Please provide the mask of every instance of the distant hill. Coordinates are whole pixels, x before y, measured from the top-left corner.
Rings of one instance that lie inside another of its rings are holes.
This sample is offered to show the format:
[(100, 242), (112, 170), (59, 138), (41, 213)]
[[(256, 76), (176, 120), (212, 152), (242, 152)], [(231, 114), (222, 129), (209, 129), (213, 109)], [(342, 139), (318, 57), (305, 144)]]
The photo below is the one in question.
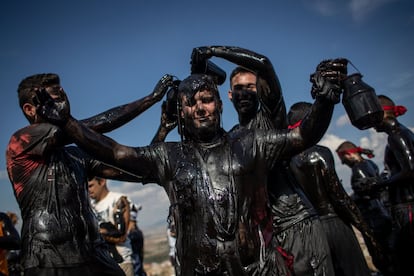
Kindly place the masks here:
[(174, 270), (170, 262), (168, 252), (169, 254), (169, 247), (167, 237), (167, 225), (165, 221), (160, 221), (162, 222), (156, 224), (151, 227), (147, 227), (142, 229), (144, 236), (144, 268), (148, 276), (174, 276)]
[(166, 222), (162, 222), (149, 228), (142, 229), (144, 236), (144, 263), (150, 263), (154, 262), (159, 263), (169, 260), (168, 251), (169, 253), (169, 246), (168, 244), (166, 226), (167, 228)]

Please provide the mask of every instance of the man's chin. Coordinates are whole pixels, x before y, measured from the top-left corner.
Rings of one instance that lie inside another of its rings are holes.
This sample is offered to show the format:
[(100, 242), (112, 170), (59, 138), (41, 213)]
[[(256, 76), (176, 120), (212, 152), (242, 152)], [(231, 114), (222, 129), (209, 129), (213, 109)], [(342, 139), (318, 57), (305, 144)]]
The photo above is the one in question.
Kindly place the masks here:
[(216, 131), (215, 123), (214, 122), (209, 120), (210, 121), (198, 122), (198, 123), (194, 125), (194, 129), (196, 132), (204, 134), (205, 133), (210, 133)]
[(213, 130), (214, 124), (214, 123), (210, 121), (205, 121), (207, 122), (200, 122), (200, 123), (196, 125), (196, 129), (201, 132), (207, 131), (211, 131), (212, 128)]
[(257, 112), (256, 111), (255, 109), (254, 111), (251, 105), (247, 106), (238, 107), (238, 113), (241, 114), (249, 114), (253, 112)]

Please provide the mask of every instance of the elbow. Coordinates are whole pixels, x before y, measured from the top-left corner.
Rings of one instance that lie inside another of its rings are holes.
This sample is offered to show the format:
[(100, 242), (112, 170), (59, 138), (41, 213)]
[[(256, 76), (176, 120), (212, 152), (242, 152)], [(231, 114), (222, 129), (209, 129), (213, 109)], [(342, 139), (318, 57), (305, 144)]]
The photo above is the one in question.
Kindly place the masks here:
[(125, 147), (120, 145), (116, 145), (113, 149), (112, 152), (113, 158), (116, 162), (116, 163), (120, 164), (124, 163), (124, 160), (128, 160), (128, 159), (130, 155), (130, 150), (127, 150), (129, 149)]
[(274, 70), (273, 66), (271, 62), (267, 57), (263, 56), (262, 55), (259, 59), (261, 64), (262, 64), (262, 68), (259, 73), (266, 74), (268, 72), (273, 72)]
[(303, 149), (307, 149), (317, 144), (321, 139), (323, 135), (315, 131), (310, 130), (302, 129), (300, 127), (298, 128), (293, 129), (296, 130), (298, 134), (297, 135), (303, 148)]

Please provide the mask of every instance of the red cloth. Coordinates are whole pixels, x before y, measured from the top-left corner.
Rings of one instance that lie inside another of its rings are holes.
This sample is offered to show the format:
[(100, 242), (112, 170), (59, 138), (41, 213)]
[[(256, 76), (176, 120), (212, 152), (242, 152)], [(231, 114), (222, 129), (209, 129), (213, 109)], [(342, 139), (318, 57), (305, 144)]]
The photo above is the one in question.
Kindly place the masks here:
[(338, 155), (341, 156), (345, 155), (346, 154), (357, 153), (361, 153), (366, 154), (368, 158), (373, 158), (374, 156), (374, 155), (371, 150), (364, 149), (360, 147), (357, 147), (346, 150), (338, 151)]
[(299, 121), (295, 123), (292, 125), (288, 125), (288, 129), (293, 129), (299, 126), (300, 126), (300, 125), (302, 121), (303, 120), (299, 120)]
[(397, 106), (382, 106), (383, 110), (385, 111), (389, 111), (389, 110), (393, 111), (394, 115), (397, 117), (402, 115), (406, 113), (407, 109), (406, 107), (399, 105)]

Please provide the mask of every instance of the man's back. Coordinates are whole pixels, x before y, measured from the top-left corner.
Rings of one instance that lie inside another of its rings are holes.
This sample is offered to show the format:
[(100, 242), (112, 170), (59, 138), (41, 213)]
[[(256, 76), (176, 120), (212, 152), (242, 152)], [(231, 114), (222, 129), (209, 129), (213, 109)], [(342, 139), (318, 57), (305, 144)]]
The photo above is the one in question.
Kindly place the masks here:
[(56, 147), (44, 142), (48, 139), (59, 139), (59, 134), (55, 126), (47, 124), (39, 124), (30, 126), (20, 130), (12, 136), (7, 152), (7, 168), (22, 214), (23, 221), (22, 234), (22, 258), (25, 267), (41, 266), (64, 266), (82, 263), (88, 258), (90, 243), (98, 239), (98, 234), (95, 220), (87, 198), (86, 173), (93, 163), (81, 150), (75, 147)]

